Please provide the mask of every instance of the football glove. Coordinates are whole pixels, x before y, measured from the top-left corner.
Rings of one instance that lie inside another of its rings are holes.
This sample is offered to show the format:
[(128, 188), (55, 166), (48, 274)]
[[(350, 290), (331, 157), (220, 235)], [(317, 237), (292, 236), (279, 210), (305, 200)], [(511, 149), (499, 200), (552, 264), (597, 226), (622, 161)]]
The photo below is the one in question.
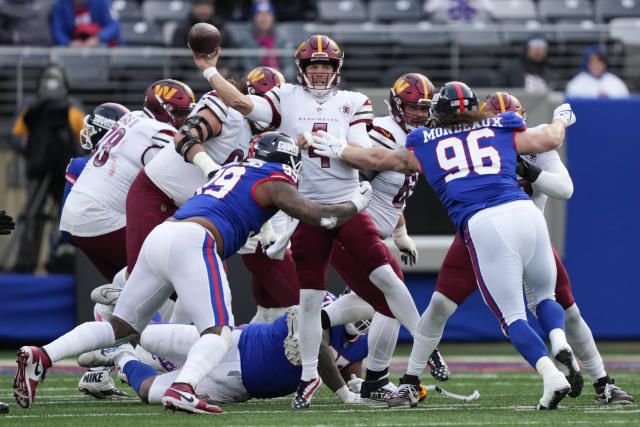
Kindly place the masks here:
[(404, 225), (393, 230), (392, 235), (393, 240), (395, 245), (400, 251), (402, 253), (401, 258), (402, 262), (406, 265), (414, 265), (417, 261), (419, 256), (415, 242), (410, 237), (407, 232), (406, 225)]
[(15, 228), (15, 224), (12, 217), (6, 214), (5, 210), (0, 210), (0, 235), (7, 235), (11, 233)]
[(354, 393), (360, 394), (361, 390), (362, 384), (364, 381), (363, 379), (358, 377), (354, 374), (351, 374), (351, 378), (347, 383), (347, 385), (350, 391)]
[(342, 153), (348, 142), (343, 138), (336, 137), (322, 130), (318, 130), (318, 135), (313, 135), (313, 142), (311, 145), (314, 149), (315, 154), (332, 159), (342, 159)]
[(371, 200), (373, 191), (370, 183), (366, 181), (361, 181), (358, 189), (356, 189), (352, 198), (350, 201), (357, 207), (357, 213), (367, 208)]
[(539, 176), (542, 171), (541, 168), (526, 161), (520, 156), (518, 156), (517, 161), (516, 171), (517, 175), (531, 183), (535, 182)]
[(271, 245), (275, 243), (276, 239), (276, 235), (270, 220), (267, 220), (262, 226), (260, 232), (262, 248), (266, 251)]
[(349, 404), (356, 404), (363, 403), (362, 399), (361, 399), (360, 395), (355, 393), (348, 388), (347, 385), (343, 385), (341, 388), (335, 391), (335, 395), (339, 398), (342, 403)]
[(260, 236), (256, 235), (254, 236), (250, 236), (245, 243), (238, 251), (237, 253), (242, 255), (247, 254), (253, 254), (256, 252), (258, 243), (260, 242)]
[(574, 113), (571, 108), (571, 105), (568, 103), (564, 103), (556, 108), (553, 115), (553, 119), (557, 119), (562, 120), (566, 128), (576, 122), (576, 117)]

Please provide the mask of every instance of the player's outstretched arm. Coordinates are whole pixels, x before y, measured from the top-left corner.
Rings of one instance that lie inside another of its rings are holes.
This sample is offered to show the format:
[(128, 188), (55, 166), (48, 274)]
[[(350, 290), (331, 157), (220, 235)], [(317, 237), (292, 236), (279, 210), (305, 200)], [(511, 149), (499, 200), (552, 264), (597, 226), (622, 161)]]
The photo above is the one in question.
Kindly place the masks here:
[(565, 136), (565, 128), (576, 122), (576, 117), (571, 108), (570, 104), (566, 103), (561, 105), (554, 110), (553, 121), (547, 126), (537, 129), (528, 129), (522, 132), (517, 132), (515, 136), (518, 154), (532, 154), (546, 152), (554, 149), (560, 146), (564, 140)]
[(254, 107), (253, 103), (250, 97), (241, 93), (237, 88), (217, 72), (216, 66), (222, 49), (218, 48), (216, 54), (212, 56), (205, 54), (199, 54), (192, 51), (193, 58), (196, 65), (203, 73), (205, 77), (216, 92), (219, 98), (228, 106), (245, 115), (251, 113)]
[(359, 212), (367, 207), (371, 198), (372, 191), (369, 183), (363, 182), (350, 201), (337, 204), (322, 205), (313, 202), (301, 195), (294, 186), (286, 182), (274, 181), (269, 181), (260, 185), (260, 187), (266, 186), (266, 190), (270, 192), (270, 196), (271, 204), (284, 212), (290, 216), (310, 225), (319, 226), (326, 228), (333, 228), (341, 225), (345, 223)]
[(194, 164), (199, 167), (207, 178), (211, 178), (216, 171), (220, 169), (220, 165), (214, 162), (206, 152), (202, 143), (208, 139), (217, 136), (220, 132), (222, 127), (222, 123), (214, 113), (208, 108), (202, 108), (196, 115), (189, 117), (185, 123), (174, 137), (174, 142), (176, 146), (176, 150), (186, 161)]

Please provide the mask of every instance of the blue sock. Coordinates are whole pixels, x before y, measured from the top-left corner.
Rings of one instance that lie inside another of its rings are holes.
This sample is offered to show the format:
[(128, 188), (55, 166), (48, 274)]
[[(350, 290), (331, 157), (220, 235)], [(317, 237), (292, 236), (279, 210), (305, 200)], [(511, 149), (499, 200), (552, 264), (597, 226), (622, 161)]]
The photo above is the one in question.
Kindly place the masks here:
[(130, 386), (138, 393), (140, 389), (141, 384), (147, 379), (158, 375), (157, 371), (151, 366), (137, 360), (131, 360), (124, 365), (123, 370), (126, 376)]
[(527, 361), (531, 366), (535, 368), (536, 363), (540, 357), (548, 356), (548, 352), (546, 346), (540, 337), (530, 326), (527, 321), (520, 319), (512, 323), (508, 328), (508, 334), (513, 345), (516, 349)]
[(547, 336), (551, 330), (558, 328), (564, 330), (565, 320), (565, 315), (564, 310), (561, 305), (552, 299), (545, 299), (538, 304), (536, 308), (536, 312), (539, 323), (542, 329)]

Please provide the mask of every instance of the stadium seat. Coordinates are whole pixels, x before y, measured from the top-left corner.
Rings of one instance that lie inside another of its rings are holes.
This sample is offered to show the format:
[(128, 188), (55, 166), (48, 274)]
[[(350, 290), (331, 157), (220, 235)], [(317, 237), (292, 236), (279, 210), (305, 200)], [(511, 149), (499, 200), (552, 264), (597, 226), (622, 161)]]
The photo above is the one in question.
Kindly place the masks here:
[(476, 68), (462, 69), (460, 73), (460, 80), (464, 82), (473, 88), (484, 87), (482, 88), (495, 87), (496, 76), (494, 71), (489, 68)]
[(284, 37), (284, 39), (288, 40), (296, 46), (312, 34), (308, 29), (311, 27), (307, 22), (299, 21), (288, 21), (286, 22), (278, 23), (276, 27), (276, 32)]
[(554, 21), (561, 19), (566, 20), (592, 20), (594, 17), (592, 3), (587, 0), (539, 0), (538, 7), (541, 20)]
[(142, 19), (142, 11), (139, 5), (136, 1), (132, 0), (115, 0), (112, 4), (113, 7), (118, 14), (119, 18), (122, 22), (129, 21), (138, 21)]
[(367, 20), (367, 13), (364, 4), (359, 0), (350, 0), (332, 1), (322, 0), (317, 2), (318, 18), (319, 20), (332, 23), (337, 22), (362, 22)]
[(455, 25), (450, 26), (453, 33), (454, 40), (457, 41), (460, 46), (496, 46), (500, 45), (502, 41), (499, 33), (494, 26), (481, 21), (478, 21), (473, 23), (470, 27), (466, 25), (460, 27), (461, 31), (457, 30)]
[(415, 0), (372, 0), (369, 4), (369, 20), (376, 22), (384, 22), (397, 21), (414, 22), (420, 20), (421, 12), (419, 5)]
[(493, 6), (491, 12), (493, 17), (498, 20), (503, 22), (508, 21), (524, 21), (537, 18), (537, 12), (533, 0), (492, 0), (492, 4)]
[[(240, 43), (243, 37), (246, 32), (250, 31), (251, 25), (249, 22), (243, 21), (231, 21), (225, 23), (223, 30), (227, 32), (231, 37), (234, 43)], [(281, 23), (277, 26), (282, 25)]]
[[(536, 20), (530, 20), (523, 24), (504, 23), (500, 27), (503, 39), (506, 43), (522, 43), (527, 41), (531, 36), (542, 33), (542, 24)], [(545, 35), (548, 37), (551, 35), (547, 34)]]
[(443, 46), (448, 44), (451, 40), (450, 33), (446, 26), (436, 26), (426, 21), (415, 24), (399, 23), (395, 23), (389, 26), (389, 31), (393, 42), (398, 45), (405, 47), (432, 46)]
[(607, 22), (614, 18), (633, 17), (640, 17), (640, 0), (596, 0), (595, 9), (596, 17), (606, 22)]
[(571, 20), (561, 20), (555, 23), (555, 30), (557, 41), (571, 43), (582, 43), (593, 44), (602, 42), (606, 39), (607, 35), (606, 31), (603, 30), (591, 20), (585, 20), (578, 22)]
[(115, 68), (131, 70), (132, 69), (155, 69), (162, 70), (168, 58), (163, 55), (151, 55), (147, 49), (136, 49), (136, 55), (112, 54), (110, 61), (110, 65), (112, 69)]
[(142, 8), (144, 19), (148, 21), (157, 22), (164, 22), (170, 20), (176, 20), (180, 21), (186, 18), (189, 14), (191, 5), (190, 1), (182, 0), (173, 0), (169, 1), (157, 0), (146, 0), (143, 4)]
[(640, 18), (615, 18), (610, 21), (609, 26), (609, 34), (612, 39), (618, 40), (627, 45), (640, 46)]
[(368, 23), (363, 24), (340, 24), (333, 26), (332, 33), (332, 38), (340, 45), (365, 45), (378, 46), (391, 43), (390, 34), (386, 30)]
[(137, 22), (125, 22), (121, 23), (121, 34), (128, 46), (158, 46), (163, 44), (163, 37), (159, 28), (152, 22), (139, 21)]
[(72, 49), (62, 52), (57, 55), (56, 61), (65, 71), (70, 87), (78, 89), (98, 89), (107, 87), (109, 83), (109, 51), (105, 48), (94, 48), (92, 49)]

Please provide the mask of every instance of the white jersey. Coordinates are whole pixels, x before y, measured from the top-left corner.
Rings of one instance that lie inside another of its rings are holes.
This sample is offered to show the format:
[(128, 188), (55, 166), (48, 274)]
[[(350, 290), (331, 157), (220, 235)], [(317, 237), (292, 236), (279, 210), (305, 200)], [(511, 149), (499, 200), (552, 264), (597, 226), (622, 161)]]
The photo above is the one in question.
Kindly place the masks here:
[[(191, 114), (193, 115), (205, 108), (209, 108), (220, 121), (222, 125), (220, 134), (203, 142), (203, 147), (209, 156), (220, 165), (244, 159), (249, 152), (251, 137), (251, 131), (247, 121), (242, 114), (233, 109), (227, 107), (215, 96), (215, 92), (209, 92), (200, 99)], [(206, 183), (207, 179), (199, 168), (191, 163), (185, 161), (176, 150), (173, 143), (163, 149), (145, 168), (145, 173), (154, 184), (173, 200), (178, 207), (184, 204), (189, 198), (193, 196), (195, 191)]]
[(126, 198), (131, 184), (139, 172), (161, 148), (173, 143), (173, 137), (176, 131), (171, 125), (163, 123), (151, 118), (141, 111), (134, 111), (122, 117), (113, 128), (99, 142), (95, 152), (72, 188), (65, 203), (60, 222), (60, 230), (79, 236), (87, 237), (101, 235), (126, 227)]
[[(549, 196), (562, 200), (566, 200), (570, 198), (573, 192), (573, 184), (570, 176), (558, 153), (554, 150), (543, 153), (531, 155), (520, 155), (524, 160), (542, 169), (541, 173), (532, 186), (533, 193), (530, 197), (538, 209), (544, 213), (545, 206)], [(535, 128), (543, 127), (547, 125), (541, 125)]]
[[(371, 183), (373, 190), (371, 201), (366, 211), (371, 217), (382, 239), (389, 237), (396, 226), (406, 204), (406, 200), (413, 193), (418, 177), (417, 173), (407, 175), (392, 171), (382, 171), (375, 176)], [(380, 146), (390, 149), (397, 150), (404, 149), (407, 135), (391, 116), (373, 118), (373, 128), (368, 132), (373, 146)]]
[[(279, 88), (275, 87), (263, 97), (251, 96), (255, 110), (247, 116), (253, 120), (270, 123), (273, 127), (295, 139), (305, 132), (323, 130), (337, 137), (344, 137), (347, 141), (366, 147), (372, 146), (366, 131), (366, 125), (371, 123), (373, 114), (370, 100), (361, 93), (341, 90), (333, 92), (323, 104), (301, 86), (284, 83)], [(350, 200), (359, 185), (358, 172), (343, 161), (318, 157), (311, 149), (302, 151), (303, 165), (299, 189), (300, 193), (317, 203), (338, 203)]]

